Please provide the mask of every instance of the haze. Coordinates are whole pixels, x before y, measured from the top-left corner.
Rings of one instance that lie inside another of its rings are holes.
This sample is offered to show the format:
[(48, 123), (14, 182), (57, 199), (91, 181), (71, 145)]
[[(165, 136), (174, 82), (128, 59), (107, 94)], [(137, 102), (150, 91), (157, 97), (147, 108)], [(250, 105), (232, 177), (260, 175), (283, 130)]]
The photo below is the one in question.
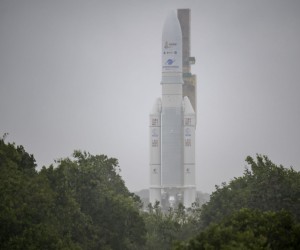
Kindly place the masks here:
[(215, 186), (243, 174), (246, 155), (265, 154), (275, 163), (300, 170), (300, 28), (300, 2), (295, 0), (279, 1), (275, 0), (183, 1), (141, 1), (135, 0), (121, 1), (82, 1), (76, 0), (44, 1), (24, 0), (20, 1), (0, 0), (0, 136), (8, 132), (7, 141), (23, 145), (28, 152), (34, 154), (39, 167), (48, 166), (56, 159), (70, 156), (75, 149), (85, 150), (93, 154), (104, 154), (118, 159), (126, 185), (132, 192), (149, 187), (149, 146), (148, 117), (155, 99), (161, 96), (161, 35), (163, 23), (168, 12), (180, 8), (191, 8), (191, 55), (196, 57), (196, 64), (192, 66), (192, 72), (198, 76), (198, 119), (196, 135), (196, 168), (197, 189), (206, 192), (212, 192)]

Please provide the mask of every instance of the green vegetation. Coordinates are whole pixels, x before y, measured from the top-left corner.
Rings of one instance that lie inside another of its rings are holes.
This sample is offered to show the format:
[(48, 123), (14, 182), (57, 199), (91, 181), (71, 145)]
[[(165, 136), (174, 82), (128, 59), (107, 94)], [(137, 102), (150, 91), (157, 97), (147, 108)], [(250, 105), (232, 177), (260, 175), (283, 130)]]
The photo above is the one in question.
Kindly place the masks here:
[(246, 160), (250, 167), (250, 169), (246, 169), (243, 177), (234, 178), (229, 184), (223, 183), (222, 187), (216, 186), (216, 191), (212, 193), (210, 201), (202, 207), (201, 219), (202, 227), (204, 228), (212, 222), (219, 222), (225, 217), (242, 208), (257, 209), (261, 211), (279, 211), (283, 209), (290, 212), (299, 222), (300, 218), (300, 173), (291, 168), (287, 169), (282, 166), (278, 166), (273, 163), (265, 156), (257, 155), (257, 159), (255, 163), (254, 159), (248, 156)]
[(245, 170), (244, 176), (238, 178), (234, 178), (229, 184), (223, 183), (221, 187), (216, 186), (216, 191), (212, 193), (210, 201), (201, 207), (200, 220), (200, 233), (189, 241), (178, 243), (175, 249), (193, 250), (191, 249), (300, 249), (300, 173), (291, 168), (287, 169), (282, 166), (278, 166), (273, 163), (265, 156), (257, 155), (256, 161), (248, 156), (246, 160), (251, 168)]
[(260, 249), (299, 249), (300, 243), (300, 224), (295, 222), (292, 217), (291, 214), (285, 211), (275, 212), (270, 211), (264, 212), (258, 210), (242, 209), (224, 218), (219, 224), (213, 223), (211, 224), (203, 231), (199, 235), (188, 242), (184, 243), (178, 243), (175, 249), (188, 250), (225, 249), (231, 250), (232, 249), (240, 250), (247, 249), (251, 249), (255, 250)]
[(3, 140), (0, 141), (0, 249), (139, 249), (145, 244), (145, 225), (139, 211), (139, 198), (129, 192), (120, 176), (117, 160), (101, 155), (94, 156), (79, 151), (75, 151), (72, 159), (67, 158), (59, 161), (57, 167), (44, 168), (39, 172), (35, 171), (36, 167), (34, 157), (25, 152), (24, 147), (11, 144), (5, 144)]
[(199, 207), (195, 203), (195, 206), (186, 210), (183, 205), (179, 204), (178, 209), (169, 209), (168, 213), (163, 213), (157, 202), (154, 206), (149, 205), (149, 211), (143, 214), (146, 225), (147, 233), (147, 240), (146, 244), (145, 249), (151, 250), (162, 249), (167, 250), (172, 248), (173, 242), (180, 240), (187, 240), (198, 232), (199, 219), (200, 211)]
[(251, 156), (246, 159), (249, 165), (242, 177), (235, 178), (227, 184), (223, 183), (221, 187), (216, 186), (216, 191), (212, 193), (210, 201), (203, 205), (195, 204), (192, 208), (186, 209), (181, 205), (164, 213), (158, 204), (148, 205), (148, 211), (142, 211), (142, 202), (138, 196), (129, 192), (119, 174), (120, 170), (116, 159), (101, 155), (91, 155), (85, 152), (75, 151), (72, 158), (60, 159), (55, 166), (44, 167), (38, 172), (33, 155), (28, 154), (22, 146), (4, 142), (2, 137), (0, 144), (0, 249), (130, 249), (152, 250), (185, 249), (300, 249), (300, 172), (275, 165), (265, 156), (258, 155), (255, 161)]

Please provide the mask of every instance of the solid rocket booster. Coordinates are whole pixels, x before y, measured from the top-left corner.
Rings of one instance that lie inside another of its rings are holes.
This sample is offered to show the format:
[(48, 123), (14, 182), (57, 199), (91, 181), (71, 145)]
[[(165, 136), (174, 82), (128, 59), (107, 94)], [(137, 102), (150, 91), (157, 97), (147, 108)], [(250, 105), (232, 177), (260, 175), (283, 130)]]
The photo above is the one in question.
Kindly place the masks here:
[(150, 202), (154, 205), (156, 201), (161, 202), (161, 101), (159, 97), (155, 103), (153, 107), (152, 112), (150, 115), (150, 192)]
[(196, 115), (189, 99), (186, 95), (183, 102), (184, 122), (183, 121), (184, 126), (183, 131), (184, 135), (183, 140), (184, 154), (184, 174), (183, 172), (184, 180), (184, 205), (189, 208), (196, 199), (196, 194), (195, 171), (195, 139), (196, 119)]
[(177, 199), (181, 202), (180, 198), (183, 194), (183, 202), (186, 207), (190, 207), (195, 200), (195, 113), (187, 96), (182, 99), (182, 86), (183, 82), (182, 75), (182, 36), (180, 24), (175, 13), (171, 12), (168, 16), (163, 27), (162, 40), (162, 78), (161, 82), (162, 88), (162, 99), (157, 99), (150, 116), (150, 201), (153, 205), (157, 201), (161, 202), (162, 196), (162, 192), (167, 194), (172, 203)]

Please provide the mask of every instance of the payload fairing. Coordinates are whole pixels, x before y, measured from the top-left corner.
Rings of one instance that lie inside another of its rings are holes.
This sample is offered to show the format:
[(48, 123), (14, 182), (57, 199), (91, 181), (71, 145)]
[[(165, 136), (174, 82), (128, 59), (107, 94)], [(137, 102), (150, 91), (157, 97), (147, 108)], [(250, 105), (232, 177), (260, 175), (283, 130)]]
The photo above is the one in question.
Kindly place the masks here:
[(168, 16), (163, 27), (162, 40), (162, 78), (161, 82), (162, 88), (162, 98), (157, 98), (150, 116), (150, 201), (153, 205), (158, 200), (163, 207), (170, 207), (174, 206), (180, 202), (186, 207), (190, 207), (195, 200), (196, 196), (195, 175), (195, 139), (196, 117), (194, 110), (187, 96), (183, 97), (182, 90), (183, 83), (182, 60), (182, 33), (179, 21), (175, 13), (171, 12)]

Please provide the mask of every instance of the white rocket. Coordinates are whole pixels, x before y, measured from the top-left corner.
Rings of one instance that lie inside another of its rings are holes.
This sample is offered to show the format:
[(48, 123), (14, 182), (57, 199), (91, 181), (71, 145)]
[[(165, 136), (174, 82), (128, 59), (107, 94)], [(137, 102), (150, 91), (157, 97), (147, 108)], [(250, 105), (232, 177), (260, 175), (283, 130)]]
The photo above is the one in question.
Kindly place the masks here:
[(186, 207), (190, 207), (195, 200), (196, 193), (195, 178), (195, 135), (196, 119), (194, 110), (188, 97), (182, 98), (182, 87), (183, 83), (182, 72), (182, 34), (180, 24), (175, 13), (171, 12), (168, 16), (163, 27), (162, 40), (162, 99), (158, 98), (155, 103), (150, 118), (150, 201), (153, 205), (158, 200), (163, 207), (171, 207), (180, 202)]

